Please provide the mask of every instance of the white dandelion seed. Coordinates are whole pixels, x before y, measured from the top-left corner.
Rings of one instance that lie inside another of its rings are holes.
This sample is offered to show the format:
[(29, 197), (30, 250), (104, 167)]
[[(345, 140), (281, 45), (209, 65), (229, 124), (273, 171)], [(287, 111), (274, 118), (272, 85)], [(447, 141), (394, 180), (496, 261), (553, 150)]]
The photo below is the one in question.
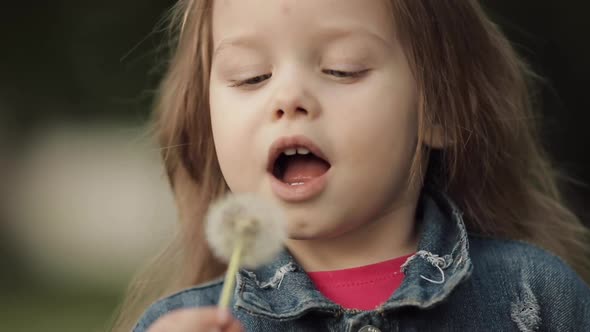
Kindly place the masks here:
[(206, 237), (215, 256), (229, 264), (219, 306), (227, 306), (233, 289), (234, 276), (240, 266), (255, 268), (272, 260), (282, 248), (286, 235), (286, 218), (280, 208), (252, 194), (231, 194), (211, 205), (206, 217)]

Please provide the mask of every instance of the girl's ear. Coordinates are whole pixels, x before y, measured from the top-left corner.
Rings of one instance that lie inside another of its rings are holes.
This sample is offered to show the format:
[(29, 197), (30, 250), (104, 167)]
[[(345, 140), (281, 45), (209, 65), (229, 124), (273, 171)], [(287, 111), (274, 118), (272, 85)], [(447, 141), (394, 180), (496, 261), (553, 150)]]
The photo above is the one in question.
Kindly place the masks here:
[(449, 142), (445, 142), (445, 138), (444, 131), (441, 125), (437, 124), (428, 127), (426, 131), (423, 138), (423, 143), (427, 146), (432, 149), (441, 149), (445, 148), (448, 143)]
[[(445, 140), (445, 134), (444, 129), (440, 122), (431, 118), (426, 121), (424, 125), (423, 144), (427, 146), (432, 149), (443, 149), (450, 143)], [(424, 99), (424, 95), (421, 95), (418, 99), (418, 110), (420, 117), (424, 117), (426, 112)]]

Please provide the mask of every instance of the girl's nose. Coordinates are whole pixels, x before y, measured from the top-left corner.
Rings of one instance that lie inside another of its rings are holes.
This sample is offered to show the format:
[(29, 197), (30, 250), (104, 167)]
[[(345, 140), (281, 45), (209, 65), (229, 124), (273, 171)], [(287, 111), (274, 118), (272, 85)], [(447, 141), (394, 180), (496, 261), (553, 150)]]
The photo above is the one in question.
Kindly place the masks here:
[(311, 90), (311, 86), (305, 84), (301, 78), (302, 77), (293, 77), (292, 79), (286, 78), (281, 85), (280, 83), (272, 97), (272, 117), (274, 121), (282, 119), (290, 119), (292, 120), (301, 117), (312, 119), (315, 118), (319, 115), (320, 109), (319, 103), (316, 96)]

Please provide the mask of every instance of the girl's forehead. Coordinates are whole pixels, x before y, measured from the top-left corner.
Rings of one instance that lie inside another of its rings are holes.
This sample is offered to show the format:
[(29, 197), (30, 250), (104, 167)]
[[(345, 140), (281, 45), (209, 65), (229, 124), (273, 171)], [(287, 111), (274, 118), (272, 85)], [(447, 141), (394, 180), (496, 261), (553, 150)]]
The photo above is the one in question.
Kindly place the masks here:
[(385, 41), (391, 40), (394, 32), (393, 20), (391, 10), (387, 0), (214, 0), (212, 22), (213, 20), (213, 38), (216, 44), (222, 39), (228, 38), (232, 39), (240, 35), (254, 34), (260, 37), (266, 35), (277, 38), (281, 36), (317, 36), (321, 34), (340, 33), (372, 35)]

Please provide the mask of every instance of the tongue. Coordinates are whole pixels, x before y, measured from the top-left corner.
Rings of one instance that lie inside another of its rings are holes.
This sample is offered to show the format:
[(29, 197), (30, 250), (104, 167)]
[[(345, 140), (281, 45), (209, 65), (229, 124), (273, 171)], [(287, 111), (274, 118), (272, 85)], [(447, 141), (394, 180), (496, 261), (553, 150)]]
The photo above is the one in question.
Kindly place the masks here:
[(294, 183), (305, 182), (311, 179), (319, 176), (325, 173), (329, 169), (329, 165), (323, 160), (311, 154), (306, 155), (296, 155), (288, 157), (286, 162), (282, 181), (288, 183)]

